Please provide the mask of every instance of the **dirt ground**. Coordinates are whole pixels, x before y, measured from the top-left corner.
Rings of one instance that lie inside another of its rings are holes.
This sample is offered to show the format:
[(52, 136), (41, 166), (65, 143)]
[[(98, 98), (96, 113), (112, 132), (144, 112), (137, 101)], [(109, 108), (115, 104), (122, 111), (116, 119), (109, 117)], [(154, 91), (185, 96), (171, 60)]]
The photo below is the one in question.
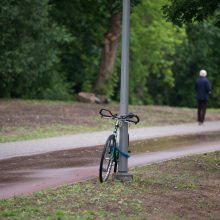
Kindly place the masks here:
[[(96, 125), (97, 123), (94, 119), (94, 117), (99, 117), (99, 110), (102, 108), (107, 108), (111, 110), (115, 113), (117, 113), (119, 109), (119, 105), (114, 103), (110, 104), (103, 105), (83, 103), (62, 102), (34, 101), (10, 100), (0, 100), (0, 127), (36, 127), (40, 125), (59, 123), (70, 125), (77, 124), (92, 126)], [(196, 113), (195, 109), (179, 108), (175, 107), (159, 106), (130, 106), (128, 109), (139, 115), (142, 121), (150, 122), (150, 117), (154, 118), (158, 117), (158, 121), (155, 121), (155, 123), (162, 123), (160, 115), (168, 117), (172, 117), (174, 123), (177, 121), (194, 121)], [(208, 111), (206, 118), (208, 120), (220, 120), (220, 111)], [(175, 117), (180, 114), (179, 118)], [(164, 122), (166, 122), (164, 117)]]
[(93, 125), (93, 121), (88, 119), (92, 115), (97, 115), (100, 107), (99, 105), (91, 104), (85, 104), (79, 103), (75, 104), (71, 103), (57, 102), (32, 101), (12, 100), (8, 101), (0, 100), (0, 120), (1, 126), (19, 127), (23, 126), (24, 127), (34, 127), (40, 125), (51, 124), (55, 123), (72, 124), (85, 124), (89, 123), (89, 125)]
[[(145, 199), (145, 206), (149, 211), (151, 210), (153, 215), (153, 219), (219, 219), (220, 215), (220, 207), (219, 203), (220, 199), (219, 189), (220, 183), (219, 175), (220, 167), (219, 160), (220, 156), (220, 152), (215, 152), (214, 154), (205, 154), (198, 156), (193, 156), (176, 160), (174, 160), (151, 166), (143, 173), (141, 169), (139, 179), (150, 185), (147, 186), (154, 191), (151, 193), (146, 193), (151, 196), (149, 200)], [(157, 207), (153, 212), (152, 207)], [(212, 155), (212, 157), (208, 156)]]

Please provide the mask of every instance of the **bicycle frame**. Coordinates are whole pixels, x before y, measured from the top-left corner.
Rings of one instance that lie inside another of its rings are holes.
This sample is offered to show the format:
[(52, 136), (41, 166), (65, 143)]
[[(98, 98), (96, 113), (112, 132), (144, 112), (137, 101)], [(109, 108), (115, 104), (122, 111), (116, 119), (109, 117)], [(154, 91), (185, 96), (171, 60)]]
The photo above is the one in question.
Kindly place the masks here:
[(117, 139), (118, 129), (120, 126), (120, 121), (121, 120), (117, 119), (115, 125), (114, 130), (113, 128), (113, 133), (115, 137), (116, 146), (114, 146), (113, 152), (114, 162), (118, 162), (119, 157), (119, 153), (120, 153), (124, 156), (128, 158), (129, 157), (131, 156), (129, 154), (125, 152), (120, 149), (119, 144), (117, 147)]
[(120, 128), (120, 123), (118, 119), (115, 124), (115, 126), (113, 130), (113, 133), (115, 136), (117, 140), (117, 133), (119, 126)]
[(140, 121), (138, 116), (131, 113), (125, 116), (121, 116), (116, 114), (112, 114), (112, 112), (106, 109), (101, 109), (99, 113), (103, 117), (115, 120), (115, 124), (113, 129), (113, 133), (109, 136), (104, 146), (104, 147), (101, 158), (99, 170), (99, 174), (100, 182), (106, 181), (111, 171), (112, 166), (114, 165), (114, 172), (118, 171), (117, 170), (117, 166), (119, 158), (119, 154), (120, 154), (125, 157), (131, 157), (128, 153), (123, 151), (118, 145), (117, 136), (118, 138), (118, 129), (121, 125), (121, 122), (132, 123), (136, 124)]

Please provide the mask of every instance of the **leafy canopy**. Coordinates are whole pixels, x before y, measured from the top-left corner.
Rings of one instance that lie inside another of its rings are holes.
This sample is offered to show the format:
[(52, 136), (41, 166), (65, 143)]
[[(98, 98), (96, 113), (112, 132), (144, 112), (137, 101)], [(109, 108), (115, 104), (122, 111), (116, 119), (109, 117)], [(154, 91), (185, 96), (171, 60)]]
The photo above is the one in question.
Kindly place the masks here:
[(179, 26), (180, 26), (184, 23), (192, 23), (196, 21), (200, 22), (214, 16), (216, 17), (216, 23), (219, 27), (220, 25), (220, 15), (217, 11), (219, 10), (220, 6), (220, 1), (218, 0), (206, 0), (208, 1), (200, 0), (169, 0), (169, 2), (163, 6), (163, 12), (167, 20), (171, 21), (175, 24)]

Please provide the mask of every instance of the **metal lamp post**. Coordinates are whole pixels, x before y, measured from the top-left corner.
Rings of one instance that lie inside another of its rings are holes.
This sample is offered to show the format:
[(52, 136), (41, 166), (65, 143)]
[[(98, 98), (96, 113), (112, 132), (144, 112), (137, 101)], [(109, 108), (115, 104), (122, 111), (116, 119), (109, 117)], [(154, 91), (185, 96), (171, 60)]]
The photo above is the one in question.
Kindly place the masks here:
[[(121, 61), (122, 59), (121, 68), (121, 81), (120, 102), (120, 115), (124, 116), (128, 114), (128, 95), (129, 91), (128, 87), (129, 81), (129, 41), (130, 19), (130, 0), (123, 0), (123, 6), (122, 27), (122, 56)], [(118, 172), (115, 176), (117, 180), (118, 179), (124, 181), (132, 181), (133, 177), (133, 176), (128, 174), (128, 159), (122, 155), (120, 155)], [(121, 150), (125, 152), (128, 152), (128, 127), (127, 123), (123, 122), (121, 127), (120, 128), (120, 135), (119, 142)]]

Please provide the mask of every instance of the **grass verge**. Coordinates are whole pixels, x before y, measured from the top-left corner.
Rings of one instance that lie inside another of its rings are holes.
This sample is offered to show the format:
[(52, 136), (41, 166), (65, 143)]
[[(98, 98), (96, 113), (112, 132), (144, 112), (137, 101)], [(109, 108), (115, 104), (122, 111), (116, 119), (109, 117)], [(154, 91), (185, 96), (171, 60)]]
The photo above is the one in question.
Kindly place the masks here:
[[(85, 132), (100, 131), (112, 129), (113, 122), (110, 120), (101, 119), (98, 113), (101, 108), (107, 108), (111, 110), (116, 114), (119, 110), (119, 103), (114, 103), (103, 105), (80, 103), (46, 101), (2, 100), (0, 98), (0, 142), (5, 142), (41, 138), (80, 133)], [(129, 106), (129, 111), (139, 115), (140, 119), (140, 123), (136, 126), (131, 127), (144, 127), (177, 124), (191, 122), (196, 122), (196, 109), (182, 108), (163, 106)], [(220, 110), (214, 110), (208, 109), (206, 119), (209, 120), (220, 120)]]
[(211, 153), (192, 156), (137, 168), (130, 170), (134, 177), (133, 183), (125, 183), (109, 181), (101, 185), (96, 179), (81, 183), (66, 186), (62, 186), (56, 189), (44, 190), (29, 196), (22, 196), (0, 201), (0, 218), (3, 219), (164, 219), (174, 220), (177, 219), (219, 219), (220, 213), (220, 197), (219, 193), (220, 179), (220, 152), (215, 152)]

